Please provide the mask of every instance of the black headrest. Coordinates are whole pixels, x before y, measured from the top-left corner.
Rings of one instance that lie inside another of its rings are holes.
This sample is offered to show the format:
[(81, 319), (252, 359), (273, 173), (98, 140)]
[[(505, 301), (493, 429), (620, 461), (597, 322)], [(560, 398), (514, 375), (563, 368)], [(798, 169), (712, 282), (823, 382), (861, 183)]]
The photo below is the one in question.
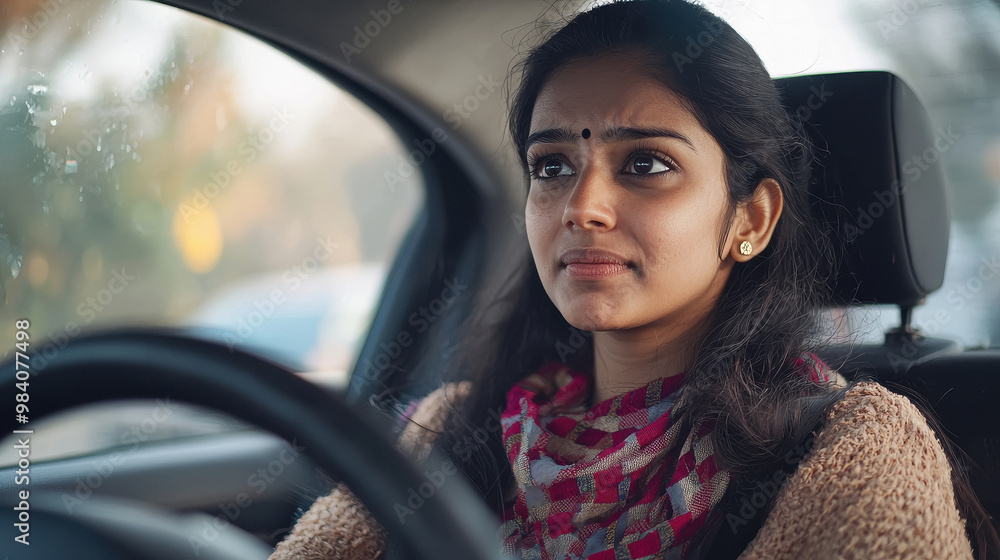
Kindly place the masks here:
[(775, 79), (786, 105), (811, 138), (816, 158), (811, 188), (814, 213), (830, 233), (841, 260), (833, 291), (840, 302), (914, 305), (942, 285), (949, 237), (950, 216), (941, 156), (956, 140), (949, 127), (932, 128), (927, 112), (912, 90), (899, 78), (888, 72), (852, 72)]

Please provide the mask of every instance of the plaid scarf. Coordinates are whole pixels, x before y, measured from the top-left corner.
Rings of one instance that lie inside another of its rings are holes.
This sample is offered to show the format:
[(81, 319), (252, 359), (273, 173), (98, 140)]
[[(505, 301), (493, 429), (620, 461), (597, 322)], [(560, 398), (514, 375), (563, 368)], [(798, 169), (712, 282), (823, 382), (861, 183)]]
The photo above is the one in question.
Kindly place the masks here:
[(549, 364), (510, 389), (502, 420), (504, 445), (517, 483), (517, 498), (504, 514), (501, 530), (506, 554), (519, 558), (545, 560), (581, 559), (600, 560), (684, 558), (693, 537), (725, 493), (730, 480), (729, 472), (717, 469), (711, 439), (712, 425), (706, 422), (683, 432), (684, 424), (674, 414), (674, 400), (684, 375), (656, 380), (643, 387), (602, 402), (587, 411), (585, 404), (590, 392), (590, 376), (557, 364)]

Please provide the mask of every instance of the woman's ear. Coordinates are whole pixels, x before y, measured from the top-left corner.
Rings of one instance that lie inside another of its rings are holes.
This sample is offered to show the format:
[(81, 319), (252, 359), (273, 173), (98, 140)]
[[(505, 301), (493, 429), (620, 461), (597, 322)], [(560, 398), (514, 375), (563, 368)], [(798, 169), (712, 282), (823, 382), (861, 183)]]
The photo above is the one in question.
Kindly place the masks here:
[(783, 207), (783, 195), (779, 185), (773, 178), (765, 178), (760, 181), (751, 200), (738, 208), (730, 250), (730, 254), (737, 262), (745, 262), (757, 255), (766, 247), (770, 240)]

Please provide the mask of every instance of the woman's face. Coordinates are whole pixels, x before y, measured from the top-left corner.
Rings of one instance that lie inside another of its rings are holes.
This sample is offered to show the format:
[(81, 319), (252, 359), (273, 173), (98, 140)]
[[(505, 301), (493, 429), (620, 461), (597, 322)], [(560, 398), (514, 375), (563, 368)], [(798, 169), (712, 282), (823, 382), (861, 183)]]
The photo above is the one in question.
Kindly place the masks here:
[(733, 232), (731, 226), (720, 256), (720, 236), (730, 214), (722, 149), (672, 91), (650, 75), (648, 63), (637, 55), (616, 54), (567, 64), (555, 73), (538, 96), (532, 118), (527, 153), (532, 178), (526, 208), (526, 228), (533, 257), (546, 293), (571, 325), (591, 332), (652, 327), (674, 339), (697, 328), (715, 306), (734, 262), (728, 251)]

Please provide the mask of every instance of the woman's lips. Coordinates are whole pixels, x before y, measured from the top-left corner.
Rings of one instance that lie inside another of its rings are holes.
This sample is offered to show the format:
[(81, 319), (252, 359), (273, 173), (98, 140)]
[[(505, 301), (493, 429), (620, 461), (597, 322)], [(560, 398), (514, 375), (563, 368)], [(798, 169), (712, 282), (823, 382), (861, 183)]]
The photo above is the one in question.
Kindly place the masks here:
[(564, 252), (560, 259), (560, 264), (571, 277), (582, 279), (591, 279), (604, 278), (617, 275), (625, 272), (631, 268), (630, 263), (622, 257), (609, 251), (593, 248), (579, 248)]
[(588, 263), (572, 263), (566, 265), (565, 270), (571, 277), (580, 278), (603, 278), (612, 276), (623, 273), (630, 268), (624, 264)]

